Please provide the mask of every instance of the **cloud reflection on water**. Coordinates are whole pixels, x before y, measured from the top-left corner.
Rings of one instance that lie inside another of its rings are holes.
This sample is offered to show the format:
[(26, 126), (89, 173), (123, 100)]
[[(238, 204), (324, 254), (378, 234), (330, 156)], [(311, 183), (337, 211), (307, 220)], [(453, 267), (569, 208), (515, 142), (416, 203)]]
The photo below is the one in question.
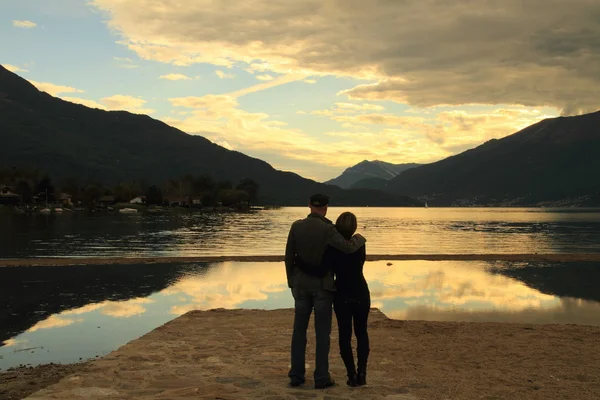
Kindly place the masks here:
[[(106, 291), (104, 297), (94, 296), (95, 302), (54, 313), (42, 321), (33, 323), (22, 333), (6, 340), (0, 348), (0, 369), (24, 363), (71, 362), (107, 353), (188, 311), (221, 308), (255, 308), (270, 309), (293, 307), (293, 299), (287, 286), (284, 263), (240, 263), (226, 262), (212, 265), (198, 264), (167, 265), (163, 268), (146, 266), (142, 269), (149, 281), (142, 286), (137, 277), (133, 286), (114, 285), (115, 273), (93, 268), (94, 286), (83, 286), (82, 291), (60, 291), (64, 298), (72, 300), (86, 295), (91, 287)], [(365, 271), (371, 290), (373, 306), (379, 308), (391, 318), (400, 319), (454, 321), (484, 321), (538, 323), (571, 323), (600, 325), (600, 302), (578, 299), (574, 288), (580, 288), (595, 276), (588, 271), (592, 266), (579, 263), (562, 264), (441, 261), (395, 261), (392, 266), (383, 261), (366, 263)], [(37, 315), (48, 307), (55, 296), (50, 292), (30, 312)], [(151, 281), (165, 282), (166, 275), (171, 283), (147, 292), (135, 291)], [(68, 277), (54, 275), (43, 278), (49, 287), (62, 288), (58, 283)], [(564, 281), (565, 274), (571, 277), (565, 289), (557, 285), (558, 276)], [(27, 347), (43, 347), (45, 352), (18, 352)], [(86, 303), (70, 303), (65, 299), (61, 306)], [(98, 300), (123, 298), (131, 296), (129, 300)], [(17, 309), (9, 303), (10, 309)]]
[(37, 323), (26, 331), (29, 333), (35, 332), (42, 329), (47, 329), (63, 327), (71, 325), (75, 323), (83, 322), (83, 319), (79, 318), (80, 319), (72, 319), (62, 318), (60, 314), (58, 315), (53, 315), (46, 319)]
[(496, 322), (519, 323), (552, 324), (569, 324), (600, 325), (600, 303), (585, 300), (569, 298), (561, 298), (555, 306), (539, 308), (530, 307), (521, 309), (507, 310), (450, 308), (431, 307), (427, 305), (418, 305), (404, 310), (392, 311), (387, 314), (390, 318), (412, 320), (416, 319), (440, 321)]
[[(371, 289), (372, 304), (391, 318), (404, 319), (525, 321), (552, 321), (573, 322), (574, 310), (600, 310), (600, 305), (595, 302), (564, 298), (542, 293), (513, 278), (488, 272), (491, 263), (481, 262), (429, 261), (401, 261), (389, 266), (384, 262), (368, 262), (365, 266), (365, 274)], [(157, 294), (170, 300), (169, 314), (178, 316), (192, 310), (205, 310), (217, 308), (277, 308), (292, 307), (293, 301), (287, 287), (283, 263), (243, 263), (225, 262), (214, 265), (201, 273), (190, 272)], [(144, 314), (149, 306), (160, 300), (156, 294), (150, 298), (136, 298), (124, 301), (107, 301), (90, 304), (53, 315), (30, 328), (28, 333), (43, 329), (64, 327), (82, 321), (86, 314), (96, 311), (104, 315), (116, 318), (128, 318)]]
[(75, 323), (83, 322), (85, 318), (64, 318), (67, 316), (84, 316), (94, 311), (99, 310), (101, 314), (117, 318), (127, 318), (145, 313), (147, 309), (141, 304), (150, 304), (155, 301), (147, 298), (135, 298), (124, 301), (107, 301), (85, 305), (85, 306), (65, 311), (58, 314), (52, 315), (46, 319), (39, 322), (26, 331), (30, 333), (43, 329), (58, 328), (68, 326)]
[[(440, 311), (449, 310), (511, 312), (532, 309), (546, 309), (560, 305), (559, 299), (530, 288), (518, 280), (487, 272), (488, 262), (459, 262), (401, 261), (389, 267), (386, 262), (370, 262), (365, 265), (365, 275), (370, 283), (373, 304), (390, 316), (396, 318), (405, 318), (408, 314), (420, 319), (413, 311), (426, 306)], [(216, 265), (201, 276), (185, 276), (161, 293), (182, 296), (188, 300), (171, 307), (171, 313), (179, 315), (191, 310), (205, 310), (215, 308), (238, 308), (251, 301), (272, 309), (274, 294), (288, 291), (283, 263), (224, 263)]]
[(4, 346), (9, 347), (13, 347), (24, 344), (28, 342), (27, 340), (18, 340), (14, 338), (12, 338), (2, 342), (3, 347)]
[(365, 275), (371, 284), (372, 298), (382, 303), (388, 313), (400, 311), (388, 304), (390, 300), (399, 299), (408, 306), (428, 305), (443, 309), (451, 309), (455, 308), (476, 310), (483, 309), (490, 309), (508, 311), (532, 308), (542, 308), (557, 304), (558, 300), (555, 296), (547, 295), (529, 287), (515, 279), (488, 273), (489, 263), (481, 262), (455, 262), (407, 261), (388, 266), (383, 263), (369, 263), (365, 269)]
[(270, 294), (287, 290), (287, 281), (285, 275), (285, 269), (282, 263), (242, 263), (225, 262), (216, 265), (200, 276), (196, 275), (184, 277), (160, 293), (168, 295), (184, 295), (182, 303), (171, 308), (171, 314), (180, 315), (192, 310), (204, 310), (216, 308), (239, 308), (244, 302), (252, 301), (268, 302)]

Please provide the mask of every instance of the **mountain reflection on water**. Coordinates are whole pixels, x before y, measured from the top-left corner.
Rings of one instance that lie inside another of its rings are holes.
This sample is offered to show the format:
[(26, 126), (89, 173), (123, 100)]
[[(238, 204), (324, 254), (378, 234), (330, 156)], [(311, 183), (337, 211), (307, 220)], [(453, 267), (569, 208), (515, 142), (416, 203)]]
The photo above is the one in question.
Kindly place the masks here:
[[(0, 268), (0, 340), (5, 343), (0, 349), (0, 368), (29, 363), (70, 362), (105, 354), (190, 310), (220, 308), (253, 308), (270, 309), (292, 307), (292, 299), (286, 284), (283, 263), (226, 263), (215, 264), (175, 264)], [(388, 266), (386, 262), (368, 262), (365, 267), (365, 274), (370, 284), (373, 306), (379, 308), (391, 318), (404, 319), (523, 322), (538, 323), (574, 323), (600, 325), (600, 294), (592, 289), (600, 283), (600, 270), (592, 263), (521, 263), (437, 261), (400, 261)]]

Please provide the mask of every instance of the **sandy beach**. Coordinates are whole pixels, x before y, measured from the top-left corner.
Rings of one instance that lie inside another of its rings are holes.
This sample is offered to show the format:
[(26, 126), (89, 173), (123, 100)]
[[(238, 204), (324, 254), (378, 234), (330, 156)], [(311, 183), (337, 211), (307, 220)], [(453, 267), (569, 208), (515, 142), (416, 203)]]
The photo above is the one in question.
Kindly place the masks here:
[[(405, 321), (391, 320), (377, 310), (373, 310), (369, 325), (372, 344), (367, 387), (350, 390), (345, 385), (343, 365), (337, 354), (337, 334), (335, 325), (332, 335), (331, 372), (338, 383), (336, 387), (323, 391), (314, 390), (310, 381), (314, 354), (314, 338), (309, 335), (307, 362), (309, 366), (306, 386), (299, 389), (287, 388), (288, 354), (293, 310), (235, 310), (192, 311), (158, 328), (103, 358), (73, 367), (65, 371), (56, 370), (53, 383), (49, 376), (44, 377), (50, 386), (27, 397), (32, 400), (53, 399), (305, 399), (454, 399), (598, 399), (600, 395), (600, 327), (569, 325), (534, 325), (514, 324)], [(7, 379), (10, 372), (0, 375), (0, 383), (7, 400), (20, 387), (22, 396), (25, 382), (36, 380), (34, 372), (25, 378)]]
[[(47, 266), (91, 265), (126, 264), (175, 263), (207, 263), (230, 262), (284, 262), (284, 255), (268, 255), (266, 256), (215, 256), (193, 257), (117, 257), (51, 258), (0, 259), (0, 267)], [(535, 254), (393, 254), (367, 255), (367, 261), (405, 261), (412, 260), (435, 261), (533, 261), (566, 262), (600, 261), (600, 253), (577, 253), (543, 254), (533, 253)]]

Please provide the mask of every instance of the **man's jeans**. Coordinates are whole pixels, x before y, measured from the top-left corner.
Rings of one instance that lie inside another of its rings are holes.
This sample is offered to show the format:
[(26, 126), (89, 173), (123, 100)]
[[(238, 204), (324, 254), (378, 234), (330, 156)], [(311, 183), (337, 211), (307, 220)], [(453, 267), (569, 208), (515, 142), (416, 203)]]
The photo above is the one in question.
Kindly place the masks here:
[(332, 321), (332, 305), (334, 296), (333, 292), (323, 290), (317, 291), (310, 291), (293, 288), (292, 292), (295, 302), (295, 313), (294, 324), (291, 348), (291, 369), (288, 375), (293, 383), (302, 383), (305, 379), (305, 355), (307, 339), (307, 330), (313, 307), (315, 311), (316, 355), (314, 377), (315, 384), (328, 382), (330, 378), (328, 361), (330, 345), (330, 337)]

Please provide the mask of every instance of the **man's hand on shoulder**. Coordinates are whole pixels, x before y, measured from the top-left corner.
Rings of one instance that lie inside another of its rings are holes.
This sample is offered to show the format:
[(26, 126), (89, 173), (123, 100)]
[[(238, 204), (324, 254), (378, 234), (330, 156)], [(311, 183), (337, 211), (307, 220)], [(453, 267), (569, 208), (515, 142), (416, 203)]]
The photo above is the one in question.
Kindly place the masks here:
[(364, 241), (366, 244), (366, 240), (367, 241), (365, 237), (359, 233), (357, 233), (353, 236), (359, 239), (360, 240)]
[(352, 241), (359, 247), (361, 247), (365, 245), (367, 240), (366, 239), (366, 238), (359, 233), (357, 233), (352, 237)]
[(336, 228), (335, 225), (329, 225), (327, 238), (328, 244), (337, 249), (347, 254), (352, 253), (356, 251), (361, 247), (365, 245), (366, 239), (360, 235), (355, 235), (349, 240), (342, 236)]

